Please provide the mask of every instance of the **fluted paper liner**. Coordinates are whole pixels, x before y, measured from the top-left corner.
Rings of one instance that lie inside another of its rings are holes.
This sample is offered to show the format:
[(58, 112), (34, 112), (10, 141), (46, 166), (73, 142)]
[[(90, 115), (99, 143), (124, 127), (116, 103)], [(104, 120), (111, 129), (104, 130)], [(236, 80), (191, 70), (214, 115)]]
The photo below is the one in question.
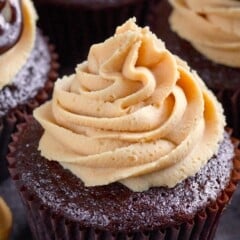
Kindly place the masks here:
[(53, 90), (53, 85), (58, 76), (57, 72), (59, 67), (58, 60), (58, 56), (55, 52), (55, 47), (49, 43), (49, 39), (45, 37), (45, 41), (47, 42), (51, 60), (50, 61), (50, 69), (48, 73), (48, 78), (45, 83), (42, 89), (40, 89), (35, 97), (27, 101), (27, 103), (19, 105), (12, 109), (4, 116), (0, 120), (0, 144), (1, 148), (0, 149), (0, 181), (4, 179), (8, 176), (7, 165), (5, 159), (11, 135), (14, 131), (17, 124), (25, 121), (25, 114), (31, 114), (34, 109), (41, 104), (50, 98)]
[[(16, 161), (13, 155), (18, 141), (18, 137), (26, 124), (20, 124), (18, 127), (18, 132), (13, 135), (13, 141), (9, 146), (10, 152), (8, 156), (9, 168), (10, 173), (20, 193), (22, 199), (27, 210), (29, 224), (35, 239), (42, 239), (46, 240), (53, 239), (63, 239), (70, 240), (79, 239), (83, 240), (87, 239), (96, 240), (104, 240), (127, 239), (143, 240), (147, 239), (156, 240), (210, 240), (214, 238), (215, 233), (221, 213), (229, 202), (233, 194), (240, 179), (240, 145), (237, 139), (232, 138), (232, 141), (235, 148), (235, 155), (233, 161), (233, 168), (228, 186), (223, 190), (217, 199), (200, 211), (195, 214), (191, 219), (185, 222), (181, 222), (178, 226), (171, 226), (161, 229), (154, 229), (150, 231), (118, 232), (113, 232), (90, 228), (83, 228), (79, 226), (77, 222), (71, 221), (60, 215), (53, 212), (49, 207), (45, 205), (38, 199), (32, 196), (19, 177), (17, 168), (15, 166)], [(29, 121), (27, 117), (25, 121)]]

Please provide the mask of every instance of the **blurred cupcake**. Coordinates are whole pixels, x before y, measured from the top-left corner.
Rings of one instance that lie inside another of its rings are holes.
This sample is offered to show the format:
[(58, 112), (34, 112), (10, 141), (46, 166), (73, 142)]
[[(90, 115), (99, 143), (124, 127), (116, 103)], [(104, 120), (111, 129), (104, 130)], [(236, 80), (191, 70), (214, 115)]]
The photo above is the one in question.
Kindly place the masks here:
[(169, 1), (163, 0), (157, 10), (160, 19), (156, 19), (154, 29), (159, 37), (165, 41), (168, 48), (174, 53), (180, 56), (189, 63), (192, 68), (196, 70), (209, 87), (214, 91), (223, 105), (227, 118), (227, 122), (234, 130), (234, 135), (240, 137), (240, 79), (239, 75), (240, 71), (240, 5), (240, 1), (230, 0), (199, 1), (183, 0), (185, 1), (173, 0)]
[(142, 26), (148, 22), (148, 18), (152, 15), (152, 9), (156, 7), (161, 0), (118, 0), (114, 1), (110, 0), (67, 0), (33, 0), (40, 16), (39, 26), (49, 35), (56, 45), (60, 56), (60, 60), (63, 65), (71, 67), (83, 60), (86, 59), (89, 47), (93, 44), (104, 40), (113, 34), (116, 27), (121, 24), (130, 17), (135, 16), (139, 24)]
[(230, 136), (224, 129), (225, 121), (221, 106), (196, 73), (190, 70), (186, 63), (169, 52), (165, 47), (164, 43), (151, 33), (148, 27), (141, 28), (131, 19), (116, 29), (115, 35), (104, 42), (91, 47), (86, 61), (76, 67), (76, 73), (58, 80), (55, 84), (52, 100), (33, 111), (36, 119), (30, 117), (25, 124), (19, 125), (17, 133), (13, 135), (13, 139), (8, 157), (10, 173), (17, 186), (28, 213), (30, 227), (36, 239), (163, 239), (169, 240), (206, 239), (213, 239), (220, 215), (228, 203), (240, 178), (239, 167), (239, 146), (237, 141), (231, 142)]
[(36, 13), (31, 1), (27, 0), (19, 1), (18, 0), (10, 1), (7, 0), (0, 3), (0, 15), (1, 19), (0, 32), (0, 69), (1, 67), (0, 78), (0, 143), (1, 147), (0, 154), (0, 180), (6, 177), (7, 173), (5, 158), (8, 142), (17, 122), (23, 121), (23, 114), (30, 113), (37, 106), (47, 100), (52, 90), (53, 82), (57, 77), (56, 70), (58, 66), (56, 62), (57, 55), (53, 52), (53, 47), (48, 45), (48, 42), (36, 28)]
[(6, 240), (11, 239), (9, 238), (12, 226), (12, 215), (11, 211), (3, 199), (0, 196), (0, 239), (2, 240)]

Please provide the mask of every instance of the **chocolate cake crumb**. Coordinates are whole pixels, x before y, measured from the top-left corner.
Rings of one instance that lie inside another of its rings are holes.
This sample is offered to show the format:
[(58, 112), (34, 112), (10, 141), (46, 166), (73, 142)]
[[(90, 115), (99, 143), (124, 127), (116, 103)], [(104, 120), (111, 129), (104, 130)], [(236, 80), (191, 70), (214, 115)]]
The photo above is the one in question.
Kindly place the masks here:
[(39, 89), (43, 87), (45, 83), (48, 79), (48, 73), (50, 69), (50, 64), (51, 58), (49, 53), (48, 46), (44, 39), (38, 31), (37, 33), (35, 45), (26, 63), (15, 77), (10, 85), (4, 87), (0, 92), (0, 117), (4, 116), (9, 110), (15, 107), (20, 104), (24, 104), (28, 100), (34, 97), (37, 93)]
[(48, 206), (57, 214), (63, 215), (68, 219), (79, 223), (81, 227), (92, 227), (99, 230), (104, 229), (112, 232), (119, 231), (126, 231), (145, 230), (166, 227), (192, 218), (197, 211), (204, 208), (218, 197), (229, 182), (232, 168), (233, 148), (231, 141), (227, 133), (224, 136), (224, 140), (220, 143), (218, 153), (210, 159), (206, 165), (194, 176), (186, 179), (173, 188), (159, 187), (155, 187), (143, 192), (133, 192), (120, 183), (114, 183), (106, 186), (90, 187), (85, 187), (81, 180), (68, 170), (63, 169), (61, 165), (54, 161), (49, 161), (40, 155), (38, 148), (38, 144), (43, 131), (40, 125), (33, 119), (32, 119), (19, 137), (13, 157), (17, 160), (16, 165), (19, 177), (23, 184), (34, 197), (40, 200), (41, 204)]

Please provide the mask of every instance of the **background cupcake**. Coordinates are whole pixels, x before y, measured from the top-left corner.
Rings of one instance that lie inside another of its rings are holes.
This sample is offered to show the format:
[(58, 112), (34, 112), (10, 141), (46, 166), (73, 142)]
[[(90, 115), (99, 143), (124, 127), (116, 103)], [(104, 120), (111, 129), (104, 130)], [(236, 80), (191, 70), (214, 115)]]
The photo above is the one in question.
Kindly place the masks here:
[(93, 0), (89, 1), (85, 0), (33, 0), (40, 16), (39, 26), (49, 35), (56, 45), (60, 56), (60, 60), (63, 64), (71, 67), (78, 63), (87, 57), (87, 53), (90, 46), (94, 43), (100, 42), (113, 34), (116, 27), (121, 24), (130, 17), (136, 16), (138, 23), (142, 26), (148, 22), (148, 18), (152, 13), (153, 8), (155, 8), (160, 0), (120, 0), (116, 1), (104, 0)]
[(168, 48), (174, 53), (180, 56), (187, 61), (192, 68), (196, 70), (209, 87), (215, 92), (219, 100), (222, 102), (227, 118), (228, 125), (234, 129), (234, 136), (240, 136), (240, 80), (239, 76), (240, 68), (239, 56), (240, 52), (240, 34), (239, 29), (240, 17), (240, 2), (228, 0), (224, 1), (193, 1), (190, 0), (182, 1), (175, 0), (171, 1), (163, 0), (157, 10), (159, 16), (153, 24), (154, 31), (165, 41)]
[(37, 106), (47, 100), (52, 90), (53, 82), (57, 76), (56, 72), (58, 65), (56, 62), (57, 56), (53, 52), (53, 47), (48, 45), (48, 42), (36, 28), (36, 23), (37, 15), (31, 1), (27, 0), (21, 1), (3, 1), (0, 5), (0, 12), (2, 21), (0, 35), (0, 65), (1, 71), (0, 76), (0, 143), (1, 147), (0, 152), (0, 181), (7, 176), (6, 167), (5, 156), (7, 149), (8, 142), (17, 122), (23, 121), (23, 114), (30, 113)]
[(236, 188), (236, 184), (240, 177), (239, 170), (239, 147), (237, 141), (231, 142), (229, 134), (224, 130), (225, 123), (221, 106), (196, 73), (191, 72), (187, 64), (169, 52), (161, 41), (146, 28), (142, 29), (135, 25), (134, 20), (130, 20), (116, 30), (114, 37), (108, 39), (103, 43), (92, 45), (88, 55), (88, 60), (77, 66), (76, 73), (56, 81), (52, 100), (35, 110), (34, 115), (39, 122), (29, 117), (26, 124), (20, 125), (10, 147), (11, 152), (8, 157), (12, 177), (15, 181), (27, 210), (31, 229), (36, 239), (117, 239), (121, 238), (146, 239), (212, 239), (221, 213), (226, 206)]
[(10, 235), (10, 233), (12, 226), (12, 215), (11, 211), (5, 201), (0, 197), (0, 239), (4, 240), (8, 240)]

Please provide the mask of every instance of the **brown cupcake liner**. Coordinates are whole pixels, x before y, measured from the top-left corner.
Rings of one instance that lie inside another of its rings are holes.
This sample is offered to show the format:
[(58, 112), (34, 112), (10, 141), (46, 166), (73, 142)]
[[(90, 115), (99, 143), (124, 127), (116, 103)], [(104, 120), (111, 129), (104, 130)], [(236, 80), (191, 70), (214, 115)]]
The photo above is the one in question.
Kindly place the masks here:
[(10, 142), (11, 136), (15, 129), (17, 124), (24, 122), (26, 114), (32, 114), (33, 109), (34, 109), (41, 104), (50, 98), (53, 90), (54, 81), (57, 79), (58, 75), (57, 71), (59, 67), (58, 60), (58, 56), (55, 52), (55, 48), (51, 43), (50, 45), (47, 37), (44, 38), (48, 46), (51, 59), (50, 65), (50, 69), (48, 74), (48, 78), (43, 88), (39, 90), (36, 96), (28, 101), (27, 103), (18, 105), (14, 108), (10, 110), (7, 114), (0, 119), (0, 147), (1, 145), (0, 152), (0, 181), (6, 179), (9, 174), (7, 170), (6, 156), (9, 142)]
[[(143, 26), (150, 21), (148, 19), (152, 14), (152, 10), (160, 0), (134, 0), (127, 4), (117, 4), (117, 6), (106, 6), (105, 8), (97, 9), (92, 8), (92, 6), (89, 2), (89, 7), (76, 4), (65, 4), (44, 3), (36, 0), (35, 5), (38, 11), (40, 18), (39, 23), (40, 27), (48, 34), (56, 45), (60, 56), (60, 62), (65, 66), (69, 66), (71, 67), (79, 63), (87, 57), (88, 50), (93, 43), (97, 43), (103, 41), (115, 32), (115, 28), (120, 25), (129, 18), (135, 16), (139, 25)], [(49, 10), (46, 12), (46, 8)]]
[[(26, 208), (28, 216), (28, 220), (30, 227), (35, 239), (43, 239), (48, 240), (52, 239), (73, 240), (83, 240), (87, 239), (96, 240), (128, 240), (132, 239), (137, 240), (145, 240), (149, 239), (154, 240), (212, 240), (214, 237), (221, 214), (230, 201), (240, 179), (240, 141), (232, 137), (232, 141), (235, 148), (235, 155), (233, 161), (233, 169), (231, 174), (231, 178), (227, 186), (216, 199), (203, 209), (195, 214), (192, 218), (184, 222), (180, 222), (178, 226), (171, 226), (164, 228), (144, 231), (124, 232), (123, 231), (115, 232), (106, 231), (101, 229), (89, 228), (82, 227), (75, 221), (61, 215), (51, 209), (39, 199), (31, 194), (31, 192), (24, 184), (19, 177), (17, 168), (15, 166), (16, 160), (13, 156), (17, 145), (18, 137), (24, 129), (27, 124), (21, 124), (17, 125), (18, 131), (12, 136), (13, 140), (9, 147), (9, 156), (8, 154), (9, 169), (11, 176), (15, 183)], [(29, 121), (27, 117), (25, 121)]]

